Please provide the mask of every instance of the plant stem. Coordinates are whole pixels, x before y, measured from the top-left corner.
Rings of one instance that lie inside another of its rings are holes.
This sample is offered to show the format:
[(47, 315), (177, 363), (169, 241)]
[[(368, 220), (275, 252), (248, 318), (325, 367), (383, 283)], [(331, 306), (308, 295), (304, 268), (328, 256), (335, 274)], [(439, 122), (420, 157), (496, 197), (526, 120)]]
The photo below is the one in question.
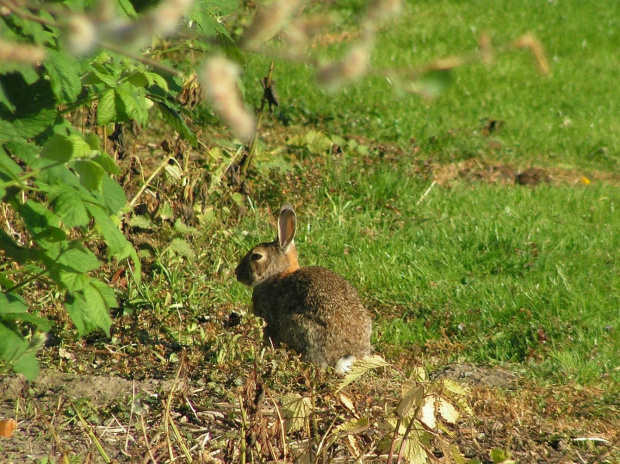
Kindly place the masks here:
[[(267, 102), (266, 93), (263, 93), (263, 97), (261, 99), (261, 104), (258, 112), (258, 116), (257, 120), (256, 129), (253, 139), (250, 145), (248, 156), (243, 160), (241, 167), (241, 175), (245, 176), (250, 166), (257, 149), (257, 144), (259, 136), (259, 132), (261, 127), (264, 110), (265, 106)], [(267, 78), (265, 86), (266, 89), (270, 87), (272, 83), (272, 77), (274, 66), (274, 61), (271, 61)]]

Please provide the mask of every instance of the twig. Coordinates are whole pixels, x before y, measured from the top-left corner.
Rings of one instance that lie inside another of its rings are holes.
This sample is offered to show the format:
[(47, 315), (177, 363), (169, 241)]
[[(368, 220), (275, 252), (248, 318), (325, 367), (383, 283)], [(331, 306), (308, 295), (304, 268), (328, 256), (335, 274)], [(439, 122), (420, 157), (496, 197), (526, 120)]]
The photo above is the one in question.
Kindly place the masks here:
[[(144, 416), (140, 414), (141, 428), (142, 426), (143, 437), (145, 441), (145, 445), (147, 449), (148, 453), (148, 458), (154, 463), (152, 464), (157, 464), (157, 462), (154, 457), (152, 452), (152, 448), (150, 443), (146, 434), (146, 425), (144, 421)], [(146, 458), (145, 461), (146, 463)]]
[(137, 193), (132, 199), (127, 207), (128, 212), (133, 208), (138, 198), (142, 195), (156, 175), (168, 164), (169, 160), (173, 157), (175, 153), (171, 152), (164, 160), (155, 170), (149, 177)]
[(417, 201), (416, 206), (420, 204), (431, 191), (433, 188), (437, 183), (436, 181), (433, 181), (426, 191), (422, 194), (419, 200)]
[(187, 447), (184, 442), (180, 433), (170, 414), (171, 405), (174, 393), (178, 385), (180, 374), (184, 364), (184, 358), (182, 355), (175, 378), (166, 402), (165, 401), (164, 423), (170, 456), (171, 461), (174, 461), (174, 455), (169, 434), (169, 427), (171, 427), (174, 436), (186, 458), (187, 462), (192, 463), (193, 461)]
[(274, 404), (274, 408), (277, 415), (281, 434), (282, 444), (282, 456), (285, 460), (287, 455), (287, 450), (286, 435), (284, 427), (284, 420), (281, 413), (280, 409), (277, 403), (267, 388), (265, 388), (265, 392), (272, 402)]
[(240, 441), (240, 460), (241, 464), (245, 464), (246, 460), (247, 444), (246, 429), (247, 431), (247, 417), (245, 409), (243, 405), (243, 399), (241, 395), (238, 395), (239, 407), (241, 412), (241, 416)]
[(241, 174), (244, 176), (247, 172), (257, 149), (258, 138), (264, 112), (265, 105), (267, 104), (267, 90), (272, 86), (272, 77), (274, 66), (274, 61), (271, 61), (267, 78), (265, 84), (265, 91), (261, 100), (261, 105), (259, 109), (255, 134), (250, 146), (248, 156), (243, 161), (241, 167)]
[(391, 464), (393, 459), (393, 455), (395, 447), (396, 441), (402, 420), (400, 417), (397, 420), (391, 442), (387, 460), (387, 464)]
[(80, 422), (84, 428), (87, 434), (93, 441), (99, 452), (101, 456), (106, 463), (110, 463), (112, 462), (103, 448), (98, 438), (94, 432), (92, 427), (87, 423), (78, 409), (72, 401), (70, 404), (77, 416)]

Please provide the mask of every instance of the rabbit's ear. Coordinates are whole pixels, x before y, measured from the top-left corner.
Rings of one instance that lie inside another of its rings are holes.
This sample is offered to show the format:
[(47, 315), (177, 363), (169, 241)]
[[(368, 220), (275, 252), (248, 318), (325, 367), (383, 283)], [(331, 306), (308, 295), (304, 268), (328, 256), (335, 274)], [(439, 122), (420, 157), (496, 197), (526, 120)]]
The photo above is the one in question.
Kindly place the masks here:
[(277, 239), (279, 246), (283, 249), (285, 249), (293, 242), (296, 229), (296, 216), (293, 205), (286, 203), (281, 207), (278, 223), (278, 234)]

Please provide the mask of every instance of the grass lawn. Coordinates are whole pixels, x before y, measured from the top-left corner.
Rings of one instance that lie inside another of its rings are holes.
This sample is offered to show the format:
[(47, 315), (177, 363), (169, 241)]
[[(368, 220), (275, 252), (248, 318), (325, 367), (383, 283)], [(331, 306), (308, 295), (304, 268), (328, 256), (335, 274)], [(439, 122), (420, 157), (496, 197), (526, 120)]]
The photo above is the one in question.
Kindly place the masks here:
[[(320, 116), (314, 123), (329, 136), (363, 136), (371, 148), (373, 163), (364, 165), (358, 149), (346, 144), (342, 156), (323, 165), (324, 182), (310, 198), (296, 199), (304, 229), (298, 238), (303, 262), (332, 267), (353, 280), (376, 313), (376, 345), (411, 350), (444, 335), (463, 344), (451, 358), (491, 362), (519, 362), (540, 379), (596, 383), (606, 378), (620, 381), (620, 301), (618, 189), (620, 124), (620, 107), (614, 96), (618, 75), (616, 54), (620, 44), (617, 28), (620, 6), (616, 1), (597, 4), (578, 2), (530, 2), (526, 5), (493, 0), (476, 2), (417, 2), (406, 5), (406, 14), (380, 34), (372, 62), (379, 68), (419, 65), (432, 59), (474, 51), (480, 33), (486, 30), (499, 45), (529, 31), (537, 35), (546, 49), (552, 67), (550, 76), (539, 75), (528, 53), (516, 50), (497, 57), (493, 65), (473, 64), (456, 70), (452, 87), (435, 101), (395, 93), (386, 79), (370, 77), (336, 95), (321, 93), (311, 85), (313, 77), (304, 66), (276, 63), (276, 76), (283, 105), (280, 116), (295, 115), (295, 111)], [(437, 185), (424, 197), (433, 177), (419, 174), (420, 159), (447, 165), (474, 158), (482, 162), (513, 165), (518, 171), (533, 166), (564, 170), (583, 182), (557, 182), (530, 188), (512, 184), (458, 180)], [(354, 2), (343, 2), (337, 7), (347, 27), (358, 10)], [(394, 159), (382, 159), (377, 143), (394, 143), (401, 149)], [(272, 234), (265, 221), (260, 234), (252, 230), (246, 243)], [(484, 123), (490, 119), (502, 121), (496, 133), (483, 132)], [(334, 45), (333, 54), (341, 53), (349, 43)], [(263, 68), (251, 64), (248, 80)], [(298, 175), (303, 191), (304, 172)]]

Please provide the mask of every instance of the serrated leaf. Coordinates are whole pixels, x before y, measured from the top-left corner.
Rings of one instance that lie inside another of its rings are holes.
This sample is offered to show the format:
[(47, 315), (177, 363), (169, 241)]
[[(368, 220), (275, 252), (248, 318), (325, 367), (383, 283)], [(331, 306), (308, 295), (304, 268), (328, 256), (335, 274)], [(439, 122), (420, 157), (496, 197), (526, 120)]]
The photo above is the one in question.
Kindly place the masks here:
[(341, 405), (351, 413), (357, 416), (357, 412), (354, 404), (352, 400), (346, 395), (339, 391), (336, 395)]
[(153, 83), (150, 85), (156, 85), (158, 86), (166, 92), (170, 91), (169, 90), (168, 84), (166, 80), (160, 75), (154, 72), (146, 72), (147, 76), (150, 80)]
[(16, 373), (24, 375), (30, 381), (35, 380), (39, 373), (39, 365), (35, 353), (27, 353), (20, 357), (18, 360), (13, 363), (13, 369)]
[(9, 110), (9, 111), (13, 112), (15, 111), (15, 107), (11, 101), (9, 99), (1, 83), (0, 84), (0, 103), (4, 104)]
[(37, 345), (31, 345), (21, 334), (18, 327), (14, 321), (10, 320), (6, 320), (0, 317), (0, 358), (6, 362), (11, 364), (15, 372), (20, 373), (30, 380), (34, 379), (38, 373), (38, 365), (35, 355)]
[(18, 179), (20, 174), (23, 172), (22, 168), (10, 158), (2, 148), (0, 148), (0, 174), (4, 176), (10, 177), (12, 179)]
[(164, 121), (168, 124), (195, 148), (198, 148), (198, 142), (196, 136), (187, 125), (179, 113), (167, 105), (160, 102), (156, 102), (156, 105), (160, 112)]
[(336, 391), (340, 391), (346, 386), (356, 380), (363, 375), (371, 370), (390, 366), (380, 355), (373, 355), (362, 358), (356, 359), (352, 365), (350, 370), (348, 371), (339, 385)]
[(424, 388), (415, 381), (408, 381), (403, 384), (402, 389), (401, 401), (396, 409), (396, 413), (399, 417), (403, 418), (407, 417), (421, 405), (424, 397)]
[(96, 222), (97, 228), (101, 233), (107, 243), (111, 255), (120, 260), (126, 258), (130, 255), (133, 248), (115, 224), (110, 216), (99, 205), (87, 204), (87, 210), (94, 218)]
[(149, 218), (145, 216), (132, 215), (132, 216), (127, 223), (130, 227), (134, 227), (147, 230), (153, 228), (153, 225)]
[(93, 150), (89, 144), (81, 135), (76, 134), (72, 134), (67, 137), (73, 144), (73, 156), (76, 158), (86, 158), (92, 155)]
[(54, 134), (43, 147), (39, 157), (61, 163), (66, 163), (74, 156), (73, 147), (73, 143), (67, 136)]
[(309, 398), (303, 397), (296, 393), (286, 395), (281, 398), (282, 406), (281, 408), (282, 414), (285, 419), (285, 430), (287, 434), (292, 433), (303, 428), (311, 412), (311, 403)]
[(73, 103), (77, 98), (82, 88), (82, 84), (80, 78), (80, 69), (77, 60), (73, 57), (61, 51), (56, 51), (50, 48), (46, 48), (46, 59), (43, 64), (47, 70), (52, 89), (59, 102), (68, 103)]
[(96, 196), (102, 200), (108, 210), (109, 214), (117, 215), (126, 205), (127, 201), (126, 194), (120, 185), (114, 180), (108, 176), (104, 176), (102, 182), (102, 191), (97, 193)]
[(27, 312), (28, 308), (25, 301), (22, 297), (11, 293), (0, 292), (0, 315), (7, 313), (23, 313)]
[(467, 396), (470, 394), (470, 389), (466, 386), (458, 383), (450, 379), (442, 379), (443, 388), (448, 391), (458, 395)]
[(115, 161), (106, 153), (100, 153), (95, 156), (92, 160), (101, 166), (107, 173), (111, 174), (116, 175), (120, 174), (120, 170), (117, 165)]
[(117, 115), (121, 116), (124, 111), (126, 117), (119, 117), (119, 122), (131, 119), (135, 120), (140, 126), (145, 126), (148, 120), (148, 111), (146, 105), (146, 100), (143, 92), (138, 91), (136, 87), (132, 86), (128, 83), (123, 83), (115, 89), (116, 97)]
[(62, 251), (55, 263), (61, 265), (63, 270), (69, 270), (78, 273), (86, 273), (95, 270), (101, 266), (101, 262), (94, 253), (82, 245), (75, 245), (70, 248)]
[(116, 105), (115, 97), (115, 93), (113, 88), (109, 88), (104, 91), (99, 98), (99, 102), (97, 108), (97, 123), (99, 126), (103, 126), (109, 123), (118, 119)]
[(73, 169), (77, 172), (81, 184), (87, 189), (91, 191), (101, 191), (102, 187), (102, 181), (106, 171), (96, 162), (89, 160), (85, 160), (76, 160), (73, 164)]
[(403, 440), (401, 439), (397, 441), (396, 449), (400, 450), (401, 445), (403, 447), (403, 451), (402, 455), (407, 462), (411, 464), (424, 464), (427, 462), (428, 456), (426, 451), (420, 444), (417, 440), (411, 437), (408, 437)]
[(190, 227), (185, 224), (179, 219), (178, 218), (175, 222), (173, 227), (175, 231), (180, 233), (183, 234), (190, 234), (198, 231), (195, 227)]
[(436, 419), (435, 410), (436, 396), (427, 396), (424, 400), (423, 404), (419, 411), (418, 419), (428, 427), (432, 429), (436, 428), (437, 423)]
[(47, 230), (51, 227), (58, 228), (61, 222), (60, 217), (53, 213), (44, 205), (33, 200), (29, 200), (16, 208), (24, 221), (26, 227), (31, 234), (35, 236)]
[(338, 426), (334, 429), (334, 432), (340, 434), (356, 434), (368, 428), (369, 424), (369, 419), (365, 417), (363, 418), (349, 420)]
[(444, 419), (449, 423), (453, 424), (456, 423), (459, 417), (459, 413), (457, 409), (448, 401), (442, 398), (438, 398), (439, 408), (439, 412)]
[(192, 261), (196, 260), (196, 255), (191, 246), (188, 242), (184, 240), (179, 238), (175, 238), (172, 242), (170, 246), (173, 251), (186, 257)]
[(102, 294), (99, 288), (92, 284), (92, 279), (85, 287), (83, 291), (79, 292), (71, 293), (67, 295), (66, 307), (72, 320), (75, 324), (81, 336), (97, 328), (103, 329), (108, 336), (112, 322), (109, 315), (109, 311), (110, 307), (107, 303), (107, 296)]
[(140, 87), (144, 88), (152, 85), (152, 81), (146, 72), (140, 71), (136, 71), (131, 74), (127, 79), (133, 86)]
[(320, 132), (314, 131), (309, 131), (304, 138), (306, 147), (311, 154), (322, 154), (328, 151), (331, 147), (332, 143), (330, 139), (324, 134)]
[(127, 18), (134, 19), (138, 16), (135, 10), (133, 5), (130, 0), (118, 0), (118, 5), (121, 9), (121, 10)]
[(89, 222), (90, 218), (87, 212), (84, 202), (76, 192), (68, 186), (64, 192), (60, 193), (54, 200), (52, 204), (54, 210), (62, 220), (66, 227), (71, 227), (86, 226)]
[(45, 318), (34, 315), (27, 313), (10, 313), (2, 312), (1, 317), (5, 320), (13, 320), (17, 322), (27, 322), (33, 325), (38, 329), (44, 331), (48, 331), (52, 329), (53, 323)]

